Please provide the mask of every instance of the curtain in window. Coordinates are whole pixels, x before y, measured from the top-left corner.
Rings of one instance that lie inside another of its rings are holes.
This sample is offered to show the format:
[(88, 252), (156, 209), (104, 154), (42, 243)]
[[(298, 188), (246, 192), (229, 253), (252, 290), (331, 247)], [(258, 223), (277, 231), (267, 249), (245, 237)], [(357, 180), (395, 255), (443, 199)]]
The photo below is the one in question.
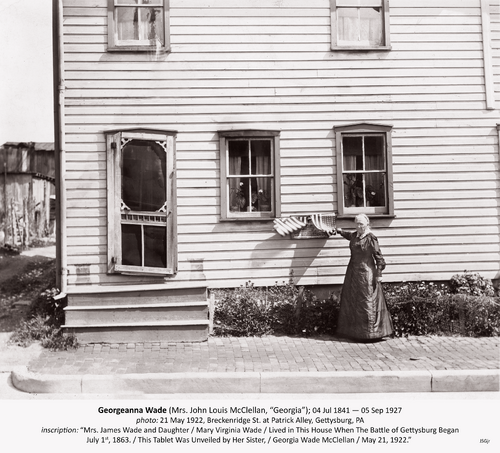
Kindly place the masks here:
[(378, 46), (382, 44), (382, 8), (337, 8), (338, 41), (343, 44), (356, 45), (363, 45)]
[(118, 40), (123, 41), (137, 41), (141, 42), (148, 41), (152, 44), (158, 42), (164, 44), (162, 8), (146, 8), (118, 7), (115, 14), (116, 28), (116, 32)]
[[(367, 206), (385, 206), (385, 173), (379, 172), (381, 173), (367, 173), (365, 176), (365, 191)], [(385, 166), (384, 157), (381, 155), (366, 154), (365, 159), (366, 170), (384, 170)]]
[(356, 156), (350, 156), (344, 155), (343, 159), (344, 163), (344, 171), (351, 171), (356, 170)]
[[(269, 140), (258, 140), (252, 142), (252, 154), (255, 167), (253, 173), (260, 175), (271, 175), (271, 144)], [(271, 190), (271, 186), (272, 182), (270, 178), (255, 178), (255, 191), (252, 195), (252, 200), (253, 208), (258, 211), (269, 211), (271, 208), (270, 202), (272, 197)]]
[[(233, 178), (229, 178), (229, 195), (230, 211), (239, 211), (241, 204), (241, 197), (242, 195), (240, 185), (241, 179), (232, 177)], [(242, 160), (241, 157), (231, 156), (229, 159), (229, 175), (241, 175), (241, 164)]]

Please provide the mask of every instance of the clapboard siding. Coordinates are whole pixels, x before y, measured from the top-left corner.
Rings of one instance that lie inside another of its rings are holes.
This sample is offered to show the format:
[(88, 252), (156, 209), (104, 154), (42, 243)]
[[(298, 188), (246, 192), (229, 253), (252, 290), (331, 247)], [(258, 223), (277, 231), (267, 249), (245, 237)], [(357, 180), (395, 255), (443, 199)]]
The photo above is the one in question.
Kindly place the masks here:
[(491, 31), (491, 47), (493, 59), (493, 78), (495, 94), (495, 99), (497, 103), (500, 102), (500, 3), (495, 0), (490, 0)]
[[(220, 222), (220, 167), (218, 130), (236, 128), (280, 130), (282, 211), (285, 216), (337, 210), (335, 138), (332, 127), (343, 124), (370, 122), (392, 125), (395, 219), (374, 219), (374, 226), (388, 263), (385, 280), (447, 279), (465, 269), (477, 271), (492, 279), (499, 276), (499, 220), (500, 192), (497, 124), (500, 120), (498, 110), (486, 110), (480, 0), (419, 0), (418, 4), (401, 0), (390, 0), (391, 52), (331, 52), (329, 0), (284, 0), (274, 4), (266, 0), (249, 0), (240, 4), (227, 0), (171, 0), (171, 52), (163, 56), (107, 52), (107, 0), (64, 0), (65, 118), (66, 139), (68, 264), (70, 285), (124, 285), (158, 282), (150, 277), (107, 275), (106, 148), (103, 131), (120, 128), (147, 127), (176, 130), (179, 274), (172, 281), (206, 281), (209, 287), (239, 286), (249, 279), (262, 286), (287, 280), (291, 269), (299, 284), (341, 284), (349, 256), (347, 242), (339, 237), (328, 240), (293, 240), (276, 235), (270, 222)], [(490, 9), (495, 91), (500, 103), (500, 7), (492, 0)], [(87, 264), (89, 273), (83, 280), (75, 268)], [(193, 271), (192, 260), (202, 265), (202, 271)], [(343, 228), (351, 225), (347, 219), (338, 221)]]

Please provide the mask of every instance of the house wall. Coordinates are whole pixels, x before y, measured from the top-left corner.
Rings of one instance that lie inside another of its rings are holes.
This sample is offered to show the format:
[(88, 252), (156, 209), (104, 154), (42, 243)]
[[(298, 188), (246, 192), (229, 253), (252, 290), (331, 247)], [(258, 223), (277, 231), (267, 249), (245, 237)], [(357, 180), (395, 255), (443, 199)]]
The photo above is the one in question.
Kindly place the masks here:
[(492, 39), (491, 41), (493, 64), (493, 72), (494, 84), (495, 98), (496, 102), (500, 102), (500, 2), (493, 0), (489, 0), (491, 19), (491, 35)]
[[(171, 0), (171, 52), (164, 56), (127, 53), (107, 53), (107, 0), (64, 0), (64, 35), (67, 220), (69, 286), (101, 284), (116, 285), (158, 281), (147, 278), (106, 274), (106, 155), (104, 131), (119, 128), (150, 127), (177, 131), (177, 178), (179, 271), (173, 282), (206, 282), (209, 287), (239, 286), (250, 279), (259, 286), (287, 280), (291, 269), (298, 284), (341, 284), (349, 256), (348, 242), (338, 237), (327, 240), (293, 240), (276, 235), (270, 222), (220, 223), (219, 148), (217, 129), (260, 129), (281, 130), (281, 197), (282, 215), (337, 211), (334, 126), (357, 122), (372, 122), (392, 125), (395, 219), (373, 219), (373, 227), (388, 263), (384, 281), (447, 279), (467, 269), (495, 279), (500, 273), (499, 194), (498, 109), (486, 110), (480, 0), (390, 0), (392, 50), (383, 52), (331, 52), (329, 0), (235, 1), (229, 0)], [(491, 1), (496, 100), (500, 103), (499, 62), (499, 8)], [(351, 227), (352, 222), (341, 220), (340, 227)]]

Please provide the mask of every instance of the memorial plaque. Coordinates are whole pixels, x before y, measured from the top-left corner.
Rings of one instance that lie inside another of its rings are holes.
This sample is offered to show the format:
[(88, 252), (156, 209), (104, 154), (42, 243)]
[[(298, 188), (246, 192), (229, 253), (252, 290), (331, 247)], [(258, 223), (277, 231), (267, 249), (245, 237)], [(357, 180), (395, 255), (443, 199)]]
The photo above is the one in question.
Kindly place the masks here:
[[(300, 230), (291, 233), (291, 238), (296, 239), (325, 239), (329, 237), (327, 233), (317, 228), (313, 223), (311, 219), (308, 219), (308, 222), (306, 226)], [(336, 215), (329, 215), (321, 217), (325, 227), (330, 228), (334, 231), (336, 224)]]

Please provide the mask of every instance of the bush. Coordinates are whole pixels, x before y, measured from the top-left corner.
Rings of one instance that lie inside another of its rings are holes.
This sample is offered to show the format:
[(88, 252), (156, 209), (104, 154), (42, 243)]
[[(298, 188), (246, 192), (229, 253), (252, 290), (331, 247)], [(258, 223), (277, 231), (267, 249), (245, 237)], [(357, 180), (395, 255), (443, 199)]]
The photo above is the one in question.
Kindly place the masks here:
[(458, 334), (466, 336), (500, 336), (500, 306), (499, 299), (494, 297), (494, 290), (491, 281), (483, 278), (478, 274), (473, 274), (466, 271), (463, 275), (453, 275), (448, 285), (422, 282), (403, 283), (394, 285), (384, 284), (384, 289), (388, 307), (391, 313), (396, 336), (421, 335), (454, 335)]
[(78, 347), (78, 343), (74, 335), (68, 335), (64, 333), (61, 328), (57, 328), (53, 324), (47, 323), (47, 319), (39, 315), (37, 315), (23, 322), (10, 338), (10, 342), (23, 347), (27, 347), (36, 341), (40, 341), (41, 345), (46, 348), (53, 350), (66, 350)]
[(477, 336), (500, 336), (500, 298), (495, 299), (487, 296), (465, 296), (463, 299), (455, 298), (459, 305), (459, 310), (463, 310), (463, 326), (466, 333), (470, 332)]
[(468, 271), (464, 271), (462, 275), (457, 274), (452, 277), (450, 281), (450, 288), (452, 293), (459, 294), (465, 294), (475, 296), (493, 296), (495, 292), (491, 280), (485, 279), (477, 273), (472, 273)]
[(245, 286), (234, 289), (223, 289), (214, 291), (217, 301), (214, 311), (214, 334), (221, 336), (260, 336), (270, 334), (294, 335), (299, 333), (304, 335), (317, 334), (331, 334), (335, 331), (338, 314), (338, 298), (333, 295), (328, 300), (319, 300), (306, 288), (296, 286), (291, 282), (266, 288), (258, 288), (248, 281)]
[(499, 300), (489, 296), (446, 295), (436, 299), (421, 301), (416, 300), (407, 302), (394, 304), (388, 300), (388, 308), (391, 313), (396, 336), (421, 335), (457, 335), (478, 337), (483, 336), (500, 336), (500, 305)]
[(67, 304), (66, 298), (56, 298), (60, 293), (60, 289), (53, 287), (48, 287), (46, 290), (42, 291), (30, 306), (29, 315), (30, 317), (41, 316), (46, 318), (48, 324), (58, 328), (64, 324), (64, 308)]
[(222, 299), (215, 305), (214, 316), (214, 334), (222, 336), (261, 336), (272, 332), (269, 310), (265, 290), (256, 287), (249, 282), (245, 286), (232, 290), (220, 290), (217, 295)]
[[(476, 274), (467, 273), (453, 276), (449, 283), (417, 282), (406, 282), (383, 285), (388, 308), (392, 316), (395, 336), (426, 335), (500, 336), (500, 299), (492, 295), (493, 287), (490, 281)], [(257, 288), (250, 282), (238, 289), (223, 289), (214, 291), (217, 301), (214, 313), (214, 334), (221, 336), (258, 336), (270, 334), (295, 335), (331, 335), (336, 331), (339, 309), (339, 297), (333, 293), (327, 300), (319, 300), (311, 291), (304, 287), (296, 287), (290, 279), (289, 283), (265, 288)]]

